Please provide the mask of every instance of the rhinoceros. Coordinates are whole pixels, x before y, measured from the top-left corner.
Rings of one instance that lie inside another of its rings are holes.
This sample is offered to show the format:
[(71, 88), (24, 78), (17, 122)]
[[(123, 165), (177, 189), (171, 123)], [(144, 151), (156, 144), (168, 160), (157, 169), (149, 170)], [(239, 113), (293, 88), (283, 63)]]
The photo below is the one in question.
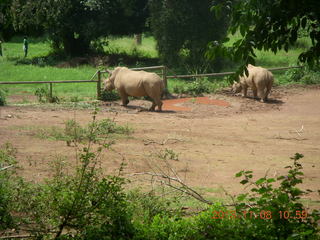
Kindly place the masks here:
[(117, 90), (122, 100), (122, 105), (125, 106), (129, 103), (128, 96), (138, 97), (147, 96), (152, 99), (152, 105), (149, 110), (154, 112), (156, 104), (158, 106), (158, 110), (162, 112), (162, 104), (161, 97), (164, 90), (164, 82), (156, 73), (152, 73), (143, 71), (135, 71), (131, 70), (126, 67), (116, 67), (113, 71), (109, 71), (109, 77), (105, 80), (104, 85), (104, 89), (109, 91), (115, 89)]
[(271, 90), (274, 80), (272, 73), (266, 69), (261, 67), (257, 67), (250, 64), (247, 67), (249, 75), (247, 77), (245, 74), (241, 77), (239, 78), (239, 82), (234, 81), (232, 88), (232, 89), (234, 93), (239, 93), (241, 90), (243, 93), (243, 97), (247, 97), (247, 90), (249, 86), (251, 88), (253, 92), (254, 98), (260, 97), (261, 101), (261, 102), (265, 102), (268, 98), (268, 96)]

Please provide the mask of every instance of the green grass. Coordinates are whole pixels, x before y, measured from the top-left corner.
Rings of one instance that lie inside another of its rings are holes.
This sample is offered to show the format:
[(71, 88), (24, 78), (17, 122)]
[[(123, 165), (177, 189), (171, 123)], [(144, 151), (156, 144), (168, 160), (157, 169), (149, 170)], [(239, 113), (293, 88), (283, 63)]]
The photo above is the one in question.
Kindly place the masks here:
[[(296, 42), (295, 46), (290, 46), (288, 53), (283, 50), (278, 51), (277, 54), (272, 53), (274, 52), (268, 51), (262, 51), (256, 50), (255, 53), (257, 57), (256, 60), (256, 65), (262, 66), (267, 68), (278, 67), (296, 66), (297, 64), (299, 54), (306, 50), (310, 45), (311, 47), (311, 40), (306, 37), (302, 37)], [(226, 46), (232, 46), (233, 43), (238, 40), (242, 38), (240, 32), (237, 32), (233, 35), (229, 36), (230, 40), (226, 43)], [(231, 69), (232, 72), (235, 69)]]
[(84, 142), (90, 139), (96, 141), (107, 139), (111, 139), (128, 138), (134, 132), (133, 128), (127, 125), (121, 125), (117, 124), (111, 119), (107, 118), (97, 122), (88, 124), (87, 126), (80, 126), (80, 124), (73, 120), (69, 120), (65, 122), (65, 126), (64, 128), (53, 126), (49, 127), (41, 126), (28, 126), (12, 127), (15, 129), (23, 130), (28, 132), (32, 136), (42, 139), (54, 140), (58, 141), (75, 142)]
[[(17, 62), (25, 60), (23, 57), (22, 38), (15, 37), (11, 42), (3, 43), (2, 46), (4, 56), (0, 60), (0, 66), (1, 72), (0, 77), (0, 81), (49, 81), (72, 80), (89, 80), (95, 72), (97, 70), (90, 66), (84, 66), (73, 68), (62, 68), (47, 66), (42, 67), (33, 65), (17, 64)], [(53, 94), (59, 97), (71, 98), (75, 96), (80, 96), (88, 98), (95, 98), (96, 92), (96, 84), (92, 83), (70, 84), (53, 84)], [(44, 39), (31, 39), (29, 41), (29, 52), (26, 61), (36, 57), (42, 57), (48, 55), (50, 52), (50, 43)], [(8, 95), (18, 94), (33, 95), (36, 89), (47, 86), (49, 84), (26, 84), (20, 85), (0, 85), (0, 88), (4, 88), (8, 89)]]
[[(15, 37), (9, 42), (2, 43), (4, 57), (0, 57), (0, 81), (38, 81), (81, 80), (89, 80), (98, 68), (87, 65), (71, 68), (61, 68), (53, 66), (42, 66), (29, 64), (36, 58), (40, 59), (50, 54), (50, 42), (45, 38), (29, 38), (29, 53), (26, 59), (23, 58), (22, 37)], [(107, 40), (109, 44), (103, 49), (110, 54), (118, 54), (122, 56), (128, 55), (131, 56), (151, 58), (156, 59), (158, 55), (154, 38), (147, 36), (143, 36), (142, 45), (138, 46), (135, 43), (133, 37), (109, 38)], [(256, 51), (257, 58), (256, 61), (257, 65), (269, 68), (274, 67), (283, 67), (296, 65), (298, 56), (307, 46), (310, 46), (310, 41), (306, 38), (300, 38), (295, 47), (291, 47), (288, 52), (280, 51), (276, 54), (264, 51)], [(91, 100), (96, 98), (96, 83), (84, 83), (80, 84), (72, 83), (68, 84), (53, 84), (53, 95), (58, 97), (64, 101), (68, 101)], [(24, 102), (29, 102), (28, 95), (33, 95), (37, 89), (44, 87), (48, 87), (48, 84), (26, 84), (22, 85), (0, 85), (0, 89), (6, 89), (9, 95), (26, 95)], [(173, 92), (174, 89), (181, 89), (186, 88), (186, 83), (194, 81), (194, 79), (189, 79), (185, 80), (179, 79), (170, 79), (168, 82), (169, 91)], [(230, 81), (225, 78), (207, 78), (211, 83), (210, 89), (214, 91), (219, 88), (228, 86)], [(277, 83), (285, 84), (289, 75), (283, 71), (274, 73), (275, 77)], [(240, 34), (237, 33), (231, 37), (229, 45), (240, 38)], [(222, 71), (235, 71), (235, 65), (224, 68)], [(169, 68), (169, 74), (175, 74), (174, 70)], [(138, 66), (145, 66), (146, 63), (137, 63)], [(318, 82), (312, 79), (305, 82)], [(121, 57), (119, 63), (124, 66), (124, 63), (121, 64)]]
[(136, 45), (134, 41), (133, 37), (122, 37), (118, 38), (114, 37), (107, 38), (109, 45), (104, 48), (107, 52), (123, 52), (128, 54), (129, 55), (133, 55), (131, 54), (137, 52), (146, 57), (154, 58), (158, 58), (158, 53), (156, 49), (156, 44), (155, 39), (151, 36), (143, 36), (142, 39), (142, 44), (140, 45)]

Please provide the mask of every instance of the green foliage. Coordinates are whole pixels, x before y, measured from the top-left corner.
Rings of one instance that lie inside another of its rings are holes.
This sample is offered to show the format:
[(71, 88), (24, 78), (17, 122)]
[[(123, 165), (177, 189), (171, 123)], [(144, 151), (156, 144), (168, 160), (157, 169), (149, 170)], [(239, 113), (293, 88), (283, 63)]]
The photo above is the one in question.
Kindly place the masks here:
[(178, 198), (168, 198), (159, 196), (153, 191), (147, 192), (145, 193), (138, 189), (134, 189), (127, 193), (127, 200), (129, 204), (128, 207), (132, 214), (134, 222), (138, 225), (143, 224), (150, 224), (153, 220), (155, 216), (159, 215), (173, 217), (181, 214), (181, 210), (175, 206), (179, 205), (178, 204)]
[(100, 100), (105, 101), (115, 101), (120, 99), (120, 97), (116, 90), (111, 90), (113, 91), (102, 91), (101, 94)]
[(157, 46), (161, 60), (166, 65), (177, 68), (178, 67), (184, 70), (188, 69), (192, 72), (201, 72), (217, 70), (221, 69), (221, 61), (217, 59), (215, 62), (211, 62), (204, 58), (204, 54), (209, 41), (219, 40), (226, 36), (227, 20), (225, 16), (219, 19), (215, 18), (214, 14), (210, 12), (212, 1), (208, 0), (189, 1), (187, 0), (172, 0), (168, 1), (162, 0), (149, 0), (151, 19), (151, 27), (154, 35), (157, 42)]
[(300, 32), (304, 31), (311, 41), (312, 45), (308, 49), (301, 53), (298, 58), (300, 62), (306, 62), (309, 66), (314, 66), (319, 63), (320, 51), (320, 37), (319, 18), (320, 6), (316, 0), (306, 2), (298, 1), (294, 1), (276, 0), (272, 0), (267, 3), (261, 1), (249, 0), (247, 1), (225, 1), (222, 5), (217, 4), (212, 9), (216, 14), (229, 11), (231, 17), (231, 21), (229, 31), (233, 34), (240, 30), (242, 38), (234, 42), (231, 47), (227, 47), (223, 42), (228, 42), (229, 39), (219, 42), (211, 42), (209, 50), (207, 54), (209, 58), (213, 59), (218, 56), (222, 55), (231, 57), (234, 61), (240, 61), (244, 64), (239, 69), (238, 74), (242, 74), (247, 64), (254, 64), (256, 56), (254, 52), (255, 49), (262, 50), (270, 50), (275, 53), (282, 49), (287, 52), (290, 46), (294, 45), (297, 41)]
[(309, 67), (305, 67), (303, 68), (295, 69), (291, 69), (285, 72), (285, 74), (279, 77), (278, 82), (281, 84), (295, 84), (295, 83), (308, 85), (309, 84), (319, 84), (320, 82), (320, 70), (318, 69), (310, 69)]
[(44, 87), (36, 89), (35, 93), (34, 93), (37, 97), (38, 101), (41, 103), (58, 103), (60, 101), (58, 97), (56, 96), (50, 95), (50, 92), (48, 88), (45, 88)]
[(6, 105), (6, 99), (7, 91), (3, 89), (0, 89), (0, 106), (2, 106)]
[[(320, 218), (319, 211), (308, 212), (300, 201), (302, 196), (307, 194), (296, 186), (301, 183), (303, 174), (301, 165), (298, 160), (304, 156), (297, 153), (293, 158), (293, 164), (287, 167), (289, 170), (287, 175), (278, 177), (277, 179), (264, 177), (257, 180), (253, 180), (253, 171), (242, 171), (236, 174), (237, 177), (244, 177), (240, 184), (251, 186), (251, 192), (246, 194), (239, 194), (235, 200), (235, 209), (226, 208), (218, 205), (214, 205), (194, 217), (184, 218), (178, 215), (172, 217), (160, 213), (153, 218), (149, 225), (140, 225), (136, 226), (137, 231), (134, 239), (176, 239), (204, 239), (263, 239), (267, 240), (288, 239), (319, 239), (319, 234), (320, 230), (318, 224)], [(280, 184), (275, 184), (278, 180)]]
[[(250, 192), (238, 195), (234, 200), (235, 209), (215, 204), (195, 215), (186, 217), (181, 210), (178, 198), (171, 199), (156, 195), (154, 191), (143, 193), (138, 190), (133, 190), (126, 194), (124, 190), (125, 179), (119, 176), (104, 176), (99, 166), (99, 155), (110, 145), (100, 144), (96, 151), (92, 150), (92, 140), (98, 137), (92, 137), (88, 144), (78, 152), (77, 164), (73, 172), (69, 173), (66, 159), (58, 159), (52, 163), (52, 178), (40, 184), (28, 183), (19, 179), (11, 179), (12, 172), (0, 170), (0, 230), (7, 229), (14, 226), (17, 231), (22, 230), (40, 239), (129, 239), (142, 240), (146, 239), (155, 240), (183, 240), (230, 239), (234, 240), (251, 239), (271, 240), (286, 239), (319, 239), (320, 230), (318, 224), (320, 218), (319, 211), (315, 210), (311, 212), (302, 205), (301, 198), (311, 190), (303, 191), (296, 186), (302, 183), (303, 176), (302, 166), (298, 161), (304, 156), (298, 153), (292, 158), (293, 164), (286, 167), (289, 171), (286, 175), (275, 178), (263, 177), (254, 181), (253, 171), (240, 171), (235, 177), (243, 177), (240, 183), (251, 187)], [(15, 164), (15, 158), (16, 150), (8, 143), (0, 149), (0, 169), (6, 166)], [(95, 126), (95, 115), (90, 125)], [(163, 158), (170, 159), (171, 154)], [(166, 153), (173, 153), (167, 148)], [(70, 122), (71, 126), (77, 125)], [(12, 180), (17, 181), (13, 185)], [(15, 214), (11, 215), (13, 209)]]
[(66, 121), (64, 129), (56, 127), (46, 128), (35, 128), (35, 135), (40, 138), (58, 140), (66, 141), (68, 146), (72, 144), (75, 145), (89, 141), (97, 143), (104, 142), (104, 141), (117, 135), (130, 135), (134, 130), (127, 125), (120, 125), (115, 123), (114, 120), (108, 118), (100, 121), (95, 121), (83, 127), (77, 122), (74, 120), (70, 120)]
[[(8, 197), (5, 195), (0, 195), (0, 201), (4, 201), (0, 209), (5, 209), (6, 204), (11, 203), (11, 209), (15, 211), (14, 220), (16, 231), (23, 231), (33, 235), (40, 239), (129, 239), (133, 236), (134, 230), (131, 220), (131, 216), (127, 208), (126, 195), (123, 190), (123, 186), (126, 181), (120, 176), (121, 168), (118, 176), (103, 175), (100, 167), (100, 155), (104, 149), (109, 148), (110, 144), (100, 143), (93, 149), (93, 141), (98, 138), (95, 130), (97, 126), (102, 131), (107, 131), (106, 122), (96, 124), (95, 114), (92, 121), (89, 125), (91, 130), (89, 141), (84, 147), (77, 149), (76, 160), (77, 165), (73, 167), (74, 171), (70, 174), (63, 159), (58, 159), (52, 163), (52, 178), (48, 179), (43, 183), (35, 184), (26, 182), (21, 180), (17, 181), (13, 189), (13, 194)], [(7, 153), (11, 148), (3, 154), (0, 150), (0, 157), (7, 159)], [(67, 126), (74, 126), (77, 124), (71, 123)], [(1, 217), (5, 216), (1, 210)], [(4, 229), (6, 226), (1, 224)]]
[[(98, 157), (103, 148), (99, 148), (96, 152), (91, 152), (89, 143), (88, 147), (84, 147), (79, 154), (79, 166), (77, 166), (74, 174), (68, 175), (62, 172), (60, 167), (56, 168), (57, 172), (54, 172), (54, 176), (44, 184), (36, 184), (32, 185), (24, 183), (17, 189), (16, 202), (16, 211), (20, 212), (19, 222), (23, 223), (30, 228), (30, 232), (36, 233), (43, 237), (53, 235), (55, 239), (126, 239), (132, 235), (132, 225), (126, 207), (125, 195), (123, 189), (124, 179), (117, 176), (102, 176), (97, 166)], [(67, 230), (71, 227), (72, 231)]]
[(16, 161), (15, 162), (16, 149), (9, 143), (0, 146), (0, 231), (12, 226), (13, 222), (12, 216), (10, 210), (11, 212), (11, 208), (12, 186), (12, 176), (14, 172), (13, 167), (15, 167)]
[(169, 149), (165, 148), (165, 150), (162, 150), (157, 154), (160, 159), (169, 160), (173, 160), (178, 161), (179, 159), (179, 154), (174, 152), (172, 149)]
[[(96, 44), (100, 38), (112, 34), (116, 34), (121, 35), (131, 33), (142, 32), (145, 25), (145, 20), (147, 16), (145, 9), (146, 1), (128, 0), (105, 1), (103, 0), (85, 0), (81, 1), (75, 0), (62, 0), (58, 1), (46, 0), (13, 0), (11, 6), (11, 13), (13, 17), (13, 22), (15, 29), (26, 31), (29, 27), (42, 28), (48, 33), (49, 37), (52, 41), (52, 46), (55, 51), (59, 51), (62, 47), (67, 55), (80, 56), (89, 52), (90, 43), (99, 48), (99, 44)], [(78, 23), (81, 18), (81, 24)]]
[(11, 37), (14, 33), (14, 30), (12, 24), (12, 18), (10, 14), (10, 8), (12, 0), (4, 0), (0, 1), (0, 40), (4, 40), (6, 41), (11, 38)]
[[(236, 174), (236, 177), (244, 177), (240, 184), (251, 186), (251, 193), (241, 194), (236, 199), (244, 203), (237, 204), (236, 211), (240, 214), (246, 213), (246, 222), (247, 230), (252, 232), (257, 239), (316, 239), (320, 231), (317, 222), (320, 218), (319, 211), (315, 210), (311, 213), (305, 208), (301, 202), (301, 197), (311, 190), (303, 191), (296, 186), (302, 183), (303, 176), (302, 167), (298, 160), (304, 157), (302, 154), (297, 153), (292, 157), (293, 165), (287, 166), (288, 174), (283, 176), (277, 177), (277, 179), (264, 177), (254, 181), (252, 171), (242, 171)], [(273, 182), (279, 181), (279, 187), (274, 187)], [(250, 207), (245, 203), (243, 201), (250, 201)]]
[(183, 94), (187, 94), (193, 96), (198, 96), (204, 93), (209, 93), (213, 92), (213, 87), (211, 82), (204, 78), (198, 78), (194, 81), (185, 83), (186, 84), (181, 85), (177, 85), (173, 87), (173, 91), (174, 93)]

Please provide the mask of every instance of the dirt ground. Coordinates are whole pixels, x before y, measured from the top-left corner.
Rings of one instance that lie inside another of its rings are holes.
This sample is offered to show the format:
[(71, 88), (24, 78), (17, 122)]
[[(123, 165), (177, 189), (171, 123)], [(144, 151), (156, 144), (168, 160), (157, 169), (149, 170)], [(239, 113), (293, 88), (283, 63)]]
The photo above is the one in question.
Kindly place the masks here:
[[(106, 151), (101, 160), (101, 166), (108, 173), (116, 173), (124, 157), (126, 165), (124, 172), (128, 174), (146, 172), (156, 169), (161, 163), (154, 156), (165, 150), (173, 151), (178, 155), (178, 159), (168, 160), (170, 164), (187, 184), (198, 189), (205, 190), (208, 196), (220, 198), (225, 198), (224, 189), (231, 194), (243, 193), (246, 189), (239, 183), (240, 179), (234, 177), (239, 170), (253, 170), (256, 177), (263, 177), (268, 171), (268, 176), (272, 177), (279, 176), (288, 172), (284, 167), (291, 163), (290, 157), (297, 153), (301, 153), (305, 156), (301, 161), (304, 168), (304, 182), (302, 188), (316, 190), (320, 190), (320, 86), (304, 87), (297, 86), (293, 87), (277, 87), (272, 90), (269, 103), (261, 103), (251, 98), (243, 98), (239, 96), (234, 96), (227, 90), (207, 97), (212, 100), (212, 104), (208, 104), (204, 101), (191, 98), (186, 101), (165, 102), (163, 113), (145, 111), (150, 105), (149, 101), (137, 100), (131, 101), (128, 108), (121, 107), (120, 102), (112, 103), (101, 103), (101, 109), (97, 119), (111, 118), (120, 124), (127, 124), (133, 128), (134, 132), (131, 137), (117, 139), (113, 147), (114, 151)], [(66, 109), (56, 107), (22, 106), (13, 105), (0, 108), (0, 144), (10, 141), (18, 150), (17, 158), (21, 169), (17, 172), (29, 180), (39, 181), (51, 175), (50, 162), (60, 156), (69, 156), (68, 161), (74, 161), (75, 151), (74, 147), (68, 147), (65, 142), (37, 138), (31, 131), (31, 127), (46, 127), (55, 126), (63, 128), (66, 120), (74, 119), (82, 124), (87, 124), (92, 118), (92, 110)], [(320, 196), (316, 193), (312, 193), (308, 196), (313, 200), (307, 202), (314, 207), (320, 208)], [(136, 177), (133, 182), (138, 185), (145, 184)]]

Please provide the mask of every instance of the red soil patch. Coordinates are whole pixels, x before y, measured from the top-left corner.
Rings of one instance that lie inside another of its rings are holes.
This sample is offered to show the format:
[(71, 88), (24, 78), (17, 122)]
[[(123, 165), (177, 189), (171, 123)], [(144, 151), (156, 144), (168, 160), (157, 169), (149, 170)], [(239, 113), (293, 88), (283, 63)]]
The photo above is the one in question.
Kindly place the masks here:
[(223, 100), (211, 99), (207, 97), (197, 97), (196, 99), (196, 103), (212, 105), (227, 107), (231, 106), (230, 105), (229, 103)]
[(211, 99), (208, 97), (197, 97), (193, 98), (184, 98), (176, 99), (164, 100), (163, 103), (163, 110), (180, 111), (191, 111), (191, 108), (189, 107), (180, 106), (177, 104), (182, 104), (189, 101), (193, 101), (198, 104), (216, 105), (217, 106), (228, 107), (231, 105), (227, 102), (222, 100)]

